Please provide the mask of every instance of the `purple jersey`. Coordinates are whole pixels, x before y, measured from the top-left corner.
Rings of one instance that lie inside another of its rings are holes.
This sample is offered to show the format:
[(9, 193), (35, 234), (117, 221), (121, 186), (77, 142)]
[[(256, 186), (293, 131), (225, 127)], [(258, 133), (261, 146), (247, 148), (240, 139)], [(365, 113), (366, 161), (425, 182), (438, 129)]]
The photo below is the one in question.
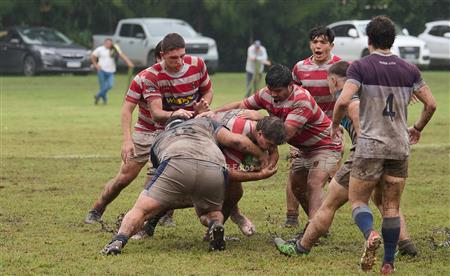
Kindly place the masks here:
[(421, 77), (420, 71), (413, 65), (392, 54), (388, 55), (384, 55), (379, 53), (375, 53), (352, 63), (347, 72), (347, 81), (359, 87), (360, 109), (360, 120), (361, 132), (357, 144), (355, 155), (356, 157), (389, 159), (400, 160), (406, 160), (409, 154), (409, 138), (407, 130), (407, 107), (413, 91), (417, 91), (425, 84)]

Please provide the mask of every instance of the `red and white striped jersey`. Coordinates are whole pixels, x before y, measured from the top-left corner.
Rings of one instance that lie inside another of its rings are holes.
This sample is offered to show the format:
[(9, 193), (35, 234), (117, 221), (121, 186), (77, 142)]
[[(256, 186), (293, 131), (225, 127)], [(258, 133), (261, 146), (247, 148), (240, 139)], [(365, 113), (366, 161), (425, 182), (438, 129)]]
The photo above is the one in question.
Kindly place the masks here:
[(341, 142), (334, 142), (331, 138), (331, 121), (318, 106), (314, 99), (308, 91), (299, 86), (294, 85), (293, 90), (289, 97), (282, 102), (275, 103), (267, 87), (262, 89), (250, 97), (244, 100), (245, 107), (249, 109), (265, 109), (272, 115), (282, 119), (286, 125), (290, 125), (297, 128), (297, 132), (287, 143), (298, 148), (306, 155), (311, 152), (318, 150), (325, 150), (342, 151), (342, 146)]
[(205, 63), (201, 58), (186, 55), (184, 58), (184, 64), (180, 71), (176, 73), (169, 73), (164, 67), (164, 63), (158, 63), (140, 72), (134, 79), (126, 96), (126, 100), (135, 103), (139, 103), (140, 111), (139, 118), (134, 130), (141, 131), (153, 131), (157, 129), (163, 129), (164, 126), (153, 121), (146, 102), (157, 98), (162, 100), (162, 104), (163, 110), (170, 111), (174, 111), (180, 109), (193, 110), (193, 105), (211, 88), (211, 84)]
[[(216, 113), (212, 118), (218, 122), (222, 124), (233, 133), (242, 135), (246, 136), (253, 131), (253, 121), (246, 119), (238, 117), (237, 116), (243, 109), (235, 109), (230, 111), (220, 112)], [(225, 147), (222, 151), (223, 151), (227, 165), (231, 168), (238, 170), (245, 157), (244, 153), (232, 148)]]
[(329, 61), (321, 65), (316, 65), (312, 60), (312, 56), (306, 59), (298, 62), (294, 67), (292, 71), (293, 78), (296, 83), (301, 83), (302, 87), (309, 91), (319, 106), (331, 120), (336, 99), (331, 95), (328, 84), (327, 78), (328, 74), (327, 69), (333, 64), (341, 60), (341, 58), (335, 55), (332, 55)]

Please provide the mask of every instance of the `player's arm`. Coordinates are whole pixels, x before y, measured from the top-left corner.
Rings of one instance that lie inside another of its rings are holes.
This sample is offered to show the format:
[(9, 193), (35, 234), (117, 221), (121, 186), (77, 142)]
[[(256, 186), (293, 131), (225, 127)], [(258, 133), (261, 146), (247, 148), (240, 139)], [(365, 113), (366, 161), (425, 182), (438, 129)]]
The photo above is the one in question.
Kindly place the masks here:
[(123, 142), (121, 152), (121, 156), (124, 163), (126, 163), (129, 157), (133, 156), (135, 151), (134, 145), (131, 134), (132, 114), (137, 104), (125, 100), (122, 107), (121, 112), (121, 126), (123, 134)]
[(194, 113), (193, 111), (183, 110), (185, 109), (179, 109), (175, 111), (167, 111), (163, 110), (161, 98), (155, 98), (151, 100), (147, 100), (152, 118), (156, 121), (163, 124), (171, 117), (174, 116), (179, 116), (188, 119), (192, 117)]
[(210, 117), (216, 113), (230, 110), (235, 109), (242, 109), (246, 108), (242, 101), (237, 101), (239, 102), (234, 102), (226, 104), (214, 110), (207, 111), (199, 114), (198, 115), (197, 117)]
[(332, 137), (334, 138), (340, 135), (340, 123), (342, 119), (345, 115), (352, 98), (352, 96), (358, 92), (359, 88), (357, 85), (352, 82), (347, 81), (344, 85), (343, 90), (341, 94), (337, 100), (334, 107), (332, 123)]
[(216, 133), (216, 138), (219, 144), (236, 150), (245, 153), (252, 155), (259, 159), (262, 169), (268, 165), (268, 155), (264, 152), (257, 146), (247, 137), (243, 135), (233, 133), (226, 129), (227, 128), (221, 127)]
[(240, 182), (255, 181), (264, 179), (268, 178), (273, 175), (277, 172), (277, 168), (276, 166), (272, 167), (270, 166), (266, 166), (268, 167), (263, 168), (259, 171), (255, 171), (247, 172), (232, 168), (229, 169), (229, 180), (232, 182)]
[(97, 61), (98, 57), (97, 55), (97, 51), (95, 50), (94, 50), (91, 55), (91, 57), (90, 55), (91, 61), (93, 65), (96, 69), (98, 72), (100, 69), (100, 67)]
[(436, 102), (428, 86), (426, 84), (419, 88), (416, 92), (415, 90), (414, 94), (418, 99), (418, 100), (423, 103), (424, 107), (417, 121), (408, 130), (410, 138), (410, 143), (415, 144), (419, 141), (421, 132), (425, 127), (432, 117), (436, 109)]
[(360, 134), (360, 130), (359, 113), (359, 105), (360, 101), (358, 100), (353, 100), (349, 105), (347, 110), (347, 114), (348, 118), (352, 121), (353, 126), (358, 136)]

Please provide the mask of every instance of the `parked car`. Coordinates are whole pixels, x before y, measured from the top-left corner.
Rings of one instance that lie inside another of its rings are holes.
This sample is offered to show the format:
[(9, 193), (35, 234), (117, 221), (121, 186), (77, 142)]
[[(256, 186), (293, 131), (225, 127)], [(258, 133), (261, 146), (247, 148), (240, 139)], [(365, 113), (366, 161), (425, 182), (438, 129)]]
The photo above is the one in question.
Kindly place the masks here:
[[(353, 61), (369, 54), (367, 46), (368, 39), (365, 30), (369, 20), (349, 20), (347, 21), (340, 21), (329, 25), (328, 27), (334, 31), (335, 35), (334, 47), (333, 52), (344, 60)], [(402, 29), (396, 25), (396, 38), (391, 49), (391, 52), (406, 60), (421, 67), (426, 67), (429, 65), (430, 61), (429, 51), (425, 42), (416, 37), (409, 35), (407, 29)]]
[(90, 52), (87, 48), (78, 45), (73, 42), (63, 34), (53, 29), (44, 27), (14, 27), (0, 33), (0, 72), (21, 72), (25, 75), (30, 76), (40, 72), (72, 72), (87, 73), (91, 71)]
[(432, 66), (450, 66), (450, 20), (442, 20), (440, 21), (435, 21), (426, 23), (426, 29), (418, 37), (427, 43), (430, 51), (431, 63)]
[[(217, 70), (219, 59), (217, 47), (215, 40), (209, 37), (205, 37), (198, 33), (186, 22), (178, 19), (158, 18), (132, 18), (120, 20), (113, 35), (93, 35), (93, 42), (94, 48), (102, 45), (106, 38), (111, 38), (132, 61), (137, 67), (147, 67), (155, 64), (154, 55), (154, 50), (157, 44), (169, 33), (179, 33), (185, 40), (187, 54), (200, 57), (204, 60), (210, 73)], [(120, 60), (118, 65), (125, 65)]]

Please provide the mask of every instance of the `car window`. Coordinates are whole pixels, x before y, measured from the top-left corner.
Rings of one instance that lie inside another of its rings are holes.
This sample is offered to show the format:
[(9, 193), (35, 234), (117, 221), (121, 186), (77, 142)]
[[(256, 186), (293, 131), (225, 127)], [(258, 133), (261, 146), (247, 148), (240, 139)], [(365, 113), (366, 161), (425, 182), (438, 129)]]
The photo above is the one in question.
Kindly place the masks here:
[(23, 39), (28, 43), (33, 44), (61, 44), (66, 45), (73, 44), (71, 40), (61, 33), (55, 30), (46, 28), (25, 28), (18, 31), (22, 34)]
[(336, 37), (351, 37), (348, 35), (348, 31), (353, 28), (354, 29), (356, 28), (351, 24), (345, 24), (343, 25), (339, 25), (332, 28), (331, 28), (334, 32)]
[(439, 26), (434, 26), (429, 32), (430, 35), (434, 36), (443, 37), (445, 33), (450, 32), (450, 26), (446, 25), (437, 25)]
[(119, 35), (123, 37), (133, 37), (132, 33), (133, 27), (134, 24), (122, 24), (121, 27)]
[(132, 33), (132, 37), (137, 37), (137, 34), (141, 34), (143, 35), (139, 38), (145, 38), (145, 33), (141, 25), (134, 24), (133, 26)]

